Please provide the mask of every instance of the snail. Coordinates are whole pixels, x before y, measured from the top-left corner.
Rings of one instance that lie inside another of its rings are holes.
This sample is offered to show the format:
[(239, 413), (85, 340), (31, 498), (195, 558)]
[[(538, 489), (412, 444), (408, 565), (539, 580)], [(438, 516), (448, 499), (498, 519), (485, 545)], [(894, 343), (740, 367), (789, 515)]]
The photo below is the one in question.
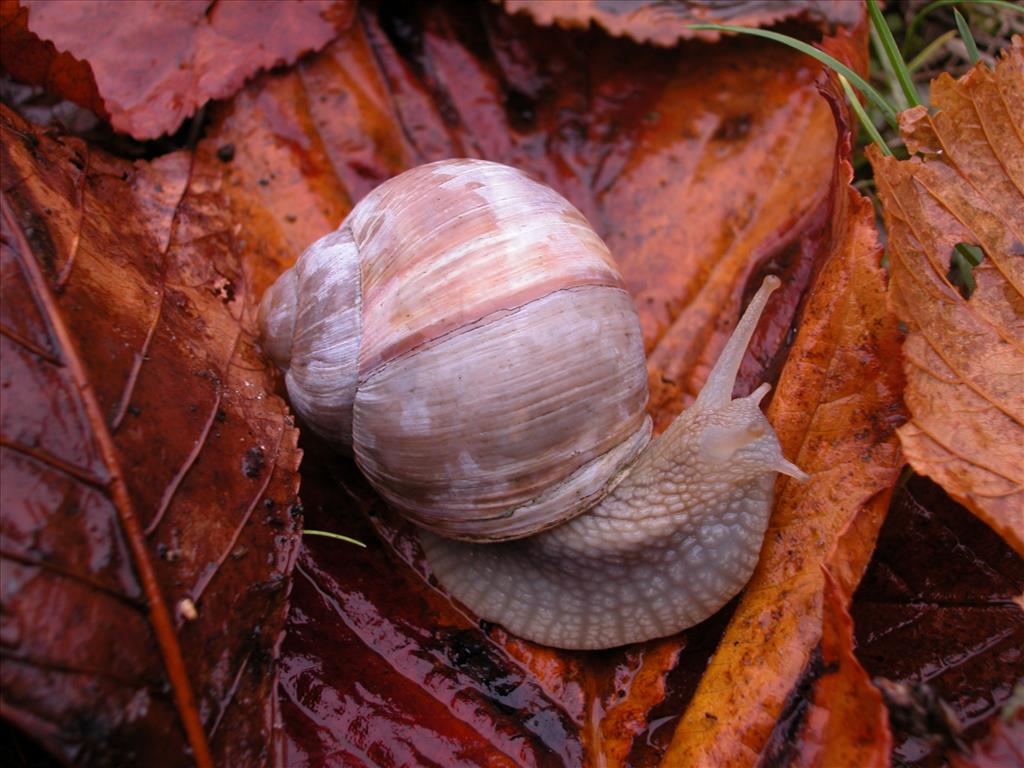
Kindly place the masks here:
[(559, 194), (515, 169), (492, 162), (459, 158), (416, 167), (381, 184), (354, 207), (339, 229), (316, 241), (267, 291), (258, 310), (264, 349), (283, 372), (291, 404), (308, 427), (351, 452), (363, 473), (388, 504), (417, 524), (429, 569), (448, 592), (482, 618), (540, 644), (571, 649), (607, 648), (672, 634), (712, 615), (745, 585), (756, 563), (770, 508), (776, 472), (803, 480), (804, 472), (783, 457), (777, 438), (758, 405), (770, 387), (764, 383), (747, 396), (732, 400), (735, 374), (777, 278), (769, 275), (750, 303), (694, 403), (655, 439), (647, 413), (647, 374), (638, 314), (607, 248), (579, 211)]

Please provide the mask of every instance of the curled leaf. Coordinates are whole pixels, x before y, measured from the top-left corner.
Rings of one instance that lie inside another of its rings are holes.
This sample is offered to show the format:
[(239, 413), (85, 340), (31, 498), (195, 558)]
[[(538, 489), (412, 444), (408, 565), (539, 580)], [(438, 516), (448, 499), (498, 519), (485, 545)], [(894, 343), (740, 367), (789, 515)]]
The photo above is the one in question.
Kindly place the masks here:
[(768, 412), (786, 454), (812, 477), (803, 484), (782, 478), (758, 566), (676, 732), (665, 760), (692, 766), (739, 766), (753, 764), (765, 746), (792, 689), (821, 639), (825, 582), (821, 566), (851, 519), (860, 521), (844, 539), (843, 558), (849, 571), (846, 581), (855, 585), (868, 562), (902, 460), (894, 431), (904, 418), (899, 396), (903, 381), (898, 365), (899, 332), (885, 305), (885, 284), (870, 202), (848, 189), (839, 199), (834, 221), (838, 231), (834, 249), (813, 288), (794, 344)]
[(821, 673), (810, 696), (810, 709), (803, 717), (803, 726), (793, 746), (799, 753), (790, 765), (828, 767), (833, 766), (856, 766), (864, 768), (887, 768), (891, 763), (892, 736), (887, 712), (881, 692), (873, 685), (869, 676), (854, 654), (854, 633), (849, 608), (860, 574), (852, 571), (847, 554), (850, 545), (847, 539), (863, 536), (865, 528), (868, 536), (876, 535), (885, 510), (876, 504), (864, 508), (839, 536), (836, 547), (823, 566), (824, 594), (821, 648)]

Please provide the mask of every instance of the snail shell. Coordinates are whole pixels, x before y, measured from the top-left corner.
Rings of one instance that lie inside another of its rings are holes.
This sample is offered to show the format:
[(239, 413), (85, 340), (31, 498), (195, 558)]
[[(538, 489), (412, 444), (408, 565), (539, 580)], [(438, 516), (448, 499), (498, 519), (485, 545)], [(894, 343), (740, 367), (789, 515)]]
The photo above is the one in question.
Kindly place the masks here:
[(603, 648), (670, 634), (710, 616), (743, 587), (757, 562), (777, 471), (802, 479), (806, 475), (782, 456), (777, 439), (758, 406), (769, 386), (735, 401), (731, 396), (740, 361), (777, 278), (769, 277), (746, 311), (694, 404), (654, 441), (646, 413), (647, 375), (638, 316), (608, 250), (577, 209), (552, 190), (507, 166), (479, 160), (448, 160), (415, 168), (381, 185), (355, 207), (339, 229), (313, 244), (264, 296), (259, 311), (266, 351), (283, 370), (292, 406), (313, 430), (351, 451), (368, 480), (390, 504), (422, 528), (421, 540), (431, 569), (450, 592), (479, 615), (534, 641), (565, 648)]
[(260, 306), (267, 351), (283, 370), (291, 403), (305, 422), (322, 435), (351, 449), (362, 471), (383, 497), (417, 524), (444, 535), (479, 541), (518, 538), (558, 524), (597, 502), (650, 439), (651, 425), (646, 413), (647, 375), (638, 316), (609, 252), (579, 211), (554, 191), (506, 165), (476, 160), (453, 160), (418, 167), (379, 186), (355, 207), (340, 229), (313, 244), (270, 290)]

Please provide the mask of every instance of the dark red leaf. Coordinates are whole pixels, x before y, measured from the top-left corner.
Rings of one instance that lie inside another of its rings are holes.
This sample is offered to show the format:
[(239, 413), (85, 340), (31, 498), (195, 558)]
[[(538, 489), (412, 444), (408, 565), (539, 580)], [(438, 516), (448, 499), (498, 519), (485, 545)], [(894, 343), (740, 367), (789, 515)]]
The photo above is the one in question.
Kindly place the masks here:
[(3, 384), (2, 419), (3, 514), (0, 541), (4, 572), (2, 602), (2, 714), (68, 763), (164, 765), (263, 764), (268, 755), (275, 686), (275, 660), (287, 607), (289, 576), (299, 535), (289, 510), (297, 489), (296, 433), (282, 401), (269, 394), (269, 375), (254, 347), (251, 295), (216, 182), (182, 152), (138, 167), (96, 151), (76, 139), (54, 140), (2, 109), (3, 166), (2, 313)]
[[(963, 737), (968, 743), (984, 735), (987, 721), (992, 719), (1024, 678), (1024, 612), (1014, 600), (1024, 591), (1024, 561), (988, 527), (950, 499), (936, 485), (923, 478), (915, 478), (896, 495), (880, 537), (876, 553), (851, 606), (857, 640), (857, 655), (870, 675), (912, 685), (922, 684), (931, 689), (924, 706), (934, 708), (938, 698), (947, 702), (966, 729)], [(942, 765), (949, 739), (936, 727), (910, 728), (906, 721), (895, 732), (895, 758), (903, 763), (924, 766)]]
[(109, 116), (113, 127), (138, 139), (151, 139), (174, 131), (208, 100), (228, 97), (260, 69), (293, 62), (303, 53), (320, 48), (351, 20), (355, 5), (347, 0), (314, 0), (285, 4), (249, 0), (132, 4), (100, 0), (82, 0), (73, 3), (56, 0), (23, 0), (24, 9), (18, 12), (15, 0), (3, 0), (4, 66), (17, 77), (54, 89), (58, 94)]

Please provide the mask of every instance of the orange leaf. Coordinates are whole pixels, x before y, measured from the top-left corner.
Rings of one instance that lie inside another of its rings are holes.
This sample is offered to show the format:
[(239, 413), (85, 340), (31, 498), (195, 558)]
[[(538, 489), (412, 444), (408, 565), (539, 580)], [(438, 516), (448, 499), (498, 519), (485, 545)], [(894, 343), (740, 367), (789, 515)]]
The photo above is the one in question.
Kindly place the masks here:
[(812, 476), (804, 486), (783, 478), (758, 565), (714, 657), (677, 729), (666, 759), (666, 765), (709, 766), (752, 766), (765, 745), (787, 697), (821, 638), (824, 582), (821, 566), (848, 521), (858, 519), (844, 552), (849, 582), (855, 584), (868, 562), (902, 460), (894, 431), (904, 418), (899, 398), (902, 382), (898, 364), (899, 336), (894, 318), (885, 309), (885, 275), (877, 265), (880, 254), (870, 202), (848, 189), (836, 210), (837, 244), (814, 287), (768, 414), (786, 454)]
[[(224, 156), (225, 182), (256, 285), (267, 286), (310, 242), (337, 226), (352, 204), (384, 180), (413, 165), (450, 156), (478, 156), (518, 166), (565, 194), (606, 238), (637, 300), (648, 350), (653, 414), (663, 423), (696, 394), (764, 270), (785, 276), (741, 371), (738, 394), (777, 374), (798, 303), (830, 245), (830, 220), (836, 195), (837, 135), (834, 118), (818, 92), (819, 66), (783, 47), (744, 38), (658, 49), (590, 32), (539, 27), (488, 4), (470, 16), (440, 4), (393, 7), (386, 14), (365, 5), (340, 38), (290, 71), (263, 75), (212, 114), (211, 130), (197, 151), (200, 157)], [(672, 664), (700, 673), (724, 617), (670, 639), (599, 654), (568, 653), (535, 646), (478, 623), (427, 581), (412, 534), (389, 520), (345, 463), (332, 460), (308, 441), (302, 492), (311, 526), (339, 528), (368, 542), (368, 549), (340, 552), (334, 542), (308, 541), (300, 560), (282, 673), (283, 754), (320, 758), (368, 754), (381, 764), (492, 762), (650, 764), (657, 761), (675, 715), (692, 690), (691, 680), (669, 681)], [(338, 477), (355, 491), (356, 504), (338, 500)], [(371, 507), (381, 538), (364, 521), (358, 507)], [(860, 51), (866, 38), (859, 32), (849, 45)]]
[(864, 508), (840, 536), (835, 549), (823, 567), (825, 582), (821, 652), (824, 671), (815, 684), (804, 726), (796, 742), (799, 753), (791, 765), (826, 768), (845, 766), (852, 768), (884, 768), (891, 763), (892, 738), (887, 711), (880, 691), (873, 686), (867, 673), (854, 655), (853, 623), (848, 610), (860, 574), (850, 573), (848, 550), (864, 532), (873, 537), (877, 535), (885, 509), (876, 504)]
[[(1019, 553), (1024, 554), (1024, 201), (1024, 50), (1018, 37), (993, 70), (981, 64), (957, 82), (945, 74), (932, 83), (933, 117), (920, 107), (901, 114), (901, 127), (910, 150), (920, 156), (902, 161), (871, 154), (889, 237), (893, 309), (910, 330), (904, 349), (907, 384), (905, 399), (913, 419), (898, 432), (908, 459), (917, 472), (928, 475), (1002, 535)], [(966, 300), (947, 276), (955, 246), (960, 243), (979, 245), (986, 258), (973, 272), (977, 288)]]

